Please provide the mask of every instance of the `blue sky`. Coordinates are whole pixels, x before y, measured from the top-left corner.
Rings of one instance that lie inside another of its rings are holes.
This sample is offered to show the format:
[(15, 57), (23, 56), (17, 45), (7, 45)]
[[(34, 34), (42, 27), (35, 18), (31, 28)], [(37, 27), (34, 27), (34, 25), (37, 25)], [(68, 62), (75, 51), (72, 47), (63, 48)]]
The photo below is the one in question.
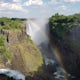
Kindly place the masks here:
[(0, 17), (13, 17), (28, 18), (47, 18), (54, 14), (58, 12), (58, 13), (68, 15), (76, 13), (80, 13), (80, 0), (0, 0)]

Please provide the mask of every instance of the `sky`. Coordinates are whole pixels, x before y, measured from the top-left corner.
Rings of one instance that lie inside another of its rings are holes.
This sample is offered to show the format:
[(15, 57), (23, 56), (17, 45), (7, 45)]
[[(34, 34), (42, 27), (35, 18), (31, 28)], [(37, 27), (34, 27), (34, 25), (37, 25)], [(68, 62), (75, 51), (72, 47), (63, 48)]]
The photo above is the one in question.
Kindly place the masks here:
[(75, 14), (76, 13), (80, 13), (80, 0), (0, 0), (0, 17), (12, 17), (27, 18), (48, 18), (56, 13), (67, 15)]

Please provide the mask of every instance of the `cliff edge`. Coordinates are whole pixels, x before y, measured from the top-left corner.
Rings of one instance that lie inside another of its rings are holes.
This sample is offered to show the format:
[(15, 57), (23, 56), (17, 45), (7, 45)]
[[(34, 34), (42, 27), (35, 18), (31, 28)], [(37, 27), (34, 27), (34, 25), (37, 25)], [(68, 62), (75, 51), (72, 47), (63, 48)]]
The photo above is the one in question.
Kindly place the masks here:
[(74, 77), (74, 80), (79, 80), (80, 78), (80, 68), (79, 70), (80, 66), (80, 34), (79, 36), (80, 32), (80, 14), (68, 15), (70, 16), (59, 15), (58, 13), (54, 15), (50, 18), (49, 23), (50, 35), (50, 39), (52, 43), (53, 46), (54, 44), (54, 48), (56, 46), (59, 51), (59, 54), (58, 55), (60, 56), (61, 62), (68, 74), (69, 74)]
[(36, 46), (32, 41), (28, 35), (26, 33), (26, 26), (23, 21), (19, 20), (14, 20), (7, 18), (0, 18), (0, 68), (8, 68), (17, 70), (21, 72), (26, 75), (28, 75), (28, 73), (33, 72), (39, 70), (37, 69), (43, 65), (43, 60), (42, 56), (40, 52)]

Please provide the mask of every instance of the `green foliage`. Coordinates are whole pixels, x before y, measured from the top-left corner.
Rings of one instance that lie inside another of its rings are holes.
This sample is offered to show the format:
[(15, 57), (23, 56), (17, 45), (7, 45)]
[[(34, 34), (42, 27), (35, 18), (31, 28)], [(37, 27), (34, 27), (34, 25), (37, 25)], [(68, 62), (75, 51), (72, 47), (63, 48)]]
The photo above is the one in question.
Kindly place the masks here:
[(51, 32), (56, 34), (58, 37), (62, 38), (68, 34), (71, 29), (72, 29), (73, 25), (80, 24), (79, 21), (80, 23), (80, 14), (76, 14), (68, 16), (60, 15), (57, 13), (49, 19), (49, 23), (50, 29)]
[(11, 59), (11, 55), (12, 56), (10, 52), (6, 47), (6, 43), (7, 43), (4, 36), (2, 35), (0, 35), (0, 57), (6, 58), (7, 59)]
[(11, 59), (12, 57), (12, 56), (11, 52), (7, 49), (5, 51), (5, 56), (7, 59)]
[[(42, 66), (43, 62), (43, 60), (42, 56), (40, 52), (37, 48), (36, 46), (29, 37), (27, 38), (26, 38), (23, 42), (18, 45), (17, 46), (17, 50), (19, 48), (21, 53), (22, 53), (23, 60), (25, 64), (29, 69), (31, 72), (36, 71), (37, 71), (40, 66)], [(27, 43), (27, 47), (26, 45)], [(25, 49), (26, 47), (26, 51)]]
[(0, 18), (0, 29), (19, 29), (22, 24), (23, 24), (22, 20), (18, 19), (14, 19), (16, 20), (4, 17), (2, 18)]
[(0, 36), (0, 46), (4, 46), (5, 40), (5, 39), (1, 34)]
[(4, 50), (5, 44), (5, 39), (1, 34), (0, 36), (0, 53), (2, 53), (6, 50)]

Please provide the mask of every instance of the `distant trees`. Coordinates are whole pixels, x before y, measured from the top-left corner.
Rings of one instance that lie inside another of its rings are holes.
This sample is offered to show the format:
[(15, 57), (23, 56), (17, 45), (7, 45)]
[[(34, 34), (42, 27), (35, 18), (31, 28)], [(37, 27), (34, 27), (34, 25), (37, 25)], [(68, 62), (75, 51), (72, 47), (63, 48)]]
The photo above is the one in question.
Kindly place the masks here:
[(16, 19), (14, 18), (9, 19), (11, 18), (2, 17), (4, 18), (0, 18), (0, 29), (18, 29), (23, 23), (23, 21), (22, 20), (17, 18)]
[(80, 24), (79, 21), (80, 23), (80, 14), (76, 14), (68, 16), (60, 15), (57, 13), (56, 14), (52, 16), (49, 20), (49, 27), (52, 35), (54, 32), (55, 34), (56, 35), (61, 38), (62, 38), (67, 35), (73, 26), (73, 25), (77, 25)]

